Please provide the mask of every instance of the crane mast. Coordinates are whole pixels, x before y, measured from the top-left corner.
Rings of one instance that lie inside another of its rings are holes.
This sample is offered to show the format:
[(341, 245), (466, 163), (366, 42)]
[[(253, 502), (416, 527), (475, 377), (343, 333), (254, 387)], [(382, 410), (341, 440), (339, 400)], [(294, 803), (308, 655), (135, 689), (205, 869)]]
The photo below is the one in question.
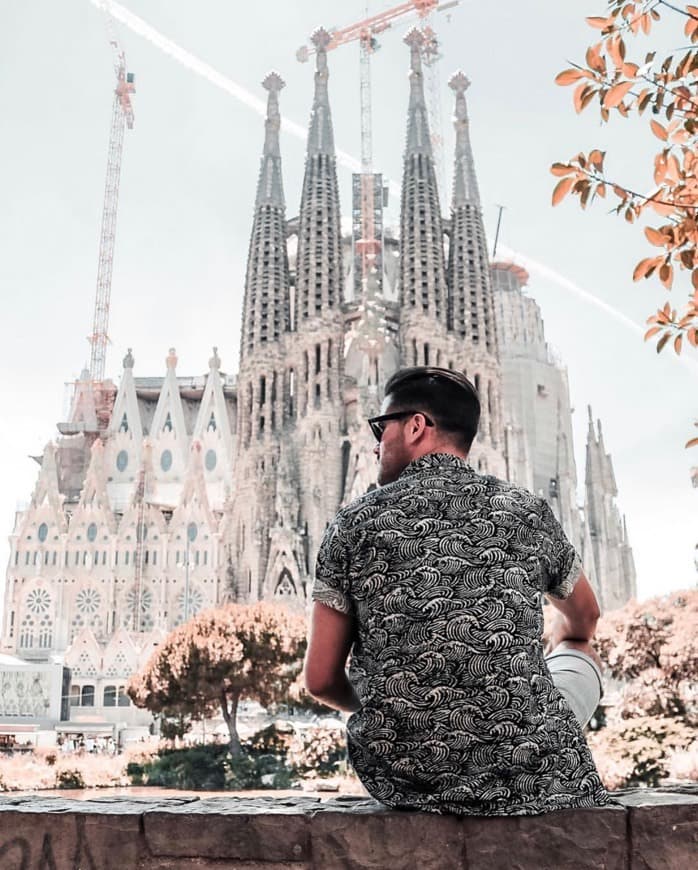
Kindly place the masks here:
[(116, 78), (112, 112), (100, 240), (96, 290), (92, 333), (89, 339), (91, 346), (89, 371), (92, 382), (101, 383), (104, 379), (106, 355), (108, 340), (108, 327), (120, 177), (125, 128), (133, 129), (134, 117), (131, 95), (135, 93), (134, 76), (126, 70), (125, 56), (113, 31), (112, 21), (108, 11), (108, 3), (104, 7), (110, 29), (110, 42), (114, 55), (114, 67)]

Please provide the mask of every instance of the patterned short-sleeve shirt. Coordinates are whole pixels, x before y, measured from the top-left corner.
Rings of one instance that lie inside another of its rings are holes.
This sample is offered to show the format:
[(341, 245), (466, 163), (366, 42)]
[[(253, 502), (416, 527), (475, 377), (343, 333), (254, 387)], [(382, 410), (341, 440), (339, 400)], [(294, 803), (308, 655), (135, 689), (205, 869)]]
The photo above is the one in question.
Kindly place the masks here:
[(436, 812), (487, 815), (537, 814), (564, 808), (602, 806), (609, 802), (577, 720), (554, 685), (544, 660), (542, 594), (563, 598), (569, 595), (582, 569), (579, 558), (544, 500), (493, 477), (477, 475), (464, 459), (448, 454), (428, 454), (410, 463), (395, 482), (364, 495), (340, 511), (327, 530), (318, 555), (313, 600), (354, 616), (356, 631), (349, 674), (362, 706), (347, 721), (348, 748), (353, 766), (371, 795), (387, 805)]

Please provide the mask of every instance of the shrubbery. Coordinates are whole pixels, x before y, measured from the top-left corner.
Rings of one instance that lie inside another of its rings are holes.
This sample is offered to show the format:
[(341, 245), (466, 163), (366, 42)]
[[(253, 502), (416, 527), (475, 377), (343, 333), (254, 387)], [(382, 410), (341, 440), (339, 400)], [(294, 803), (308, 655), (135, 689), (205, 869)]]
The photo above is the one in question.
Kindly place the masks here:
[(242, 745), (243, 752), (238, 755), (231, 754), (229, 744), (200, 744), (183, 748), (163, 748), (153, 760), (128, 764), (127, 771), (133, 784), (196, 790), (230, 790), (291, 788), (309, 775), (330, 776), (338, 772), (345, 757), (343, 728), (337, 722), (337, 726), (311, 726), (302, 730), (272, 724), (258, 732)]

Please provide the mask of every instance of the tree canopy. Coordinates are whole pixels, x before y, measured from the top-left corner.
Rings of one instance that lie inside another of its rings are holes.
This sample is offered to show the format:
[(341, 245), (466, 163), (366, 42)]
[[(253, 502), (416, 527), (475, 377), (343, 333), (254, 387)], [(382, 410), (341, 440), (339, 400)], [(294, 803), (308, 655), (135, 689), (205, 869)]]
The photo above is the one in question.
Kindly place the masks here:
[(173, 631), (157, 649), (142, 671), (132, 677), (127, 691), (136, 705), (157, 714), (173, 717), (185, 715), (197, 718), (209, 716), (219, 707), (228, 728), (232, 755), (241, 751), (237, 725), (237, 710), (241, 698), (253, 699), (265, 706), (282, 701), (300, 671), (305, 648), (305, 620), (301, 615), (292, 613), (283, 606), (270, 603), (258, 603), (250, 605), (230, 604), (213, 610), (204, 611)]
[(601, 772), (611, 787), (641, 783), (654, 785), (667, 775), (672, 759), (681, 754), (698, 753), (698, 698), (695, 681), (698, 670), (698, 638), (695, 627), (698, 622), (698, 589), (691, 589), (642, 602), (631, 601), (623, 608), (604, 615), (600, 622), (594, 644), (607, 668), (606, 675), (619, 682), (615, 704), (608, 709), (608, 724), (589, 739)]
[[(698, 348), (698, 105), (695, 86), (698, 67), (698, 6), (686, 4), (675, 5), (664, 0), (609, 0), (606, 16), (592, 16), (585, 20), (598, 36), (589, 47), (583, 63), (575, 63), (556, 77), (558, 85), (574, 86), (573, 103), (578, 113), (595, 104), (603, 124), (615, 117), (646, 116), (648, 134), (659, 146), (646, 180), (629, 180), (606, 168), (606, 153), (597, 148), (579, 153), (567, 161), (554, 163), (550, 171), (559, 178), (552, 195), (553, 206), (569, 195), (577, 196), (583, 209), (596, 198), (613, 197), (613, 210), (631, 223), (646, 217), (661, 221), (656, 226), (644, 226), (645, 239), (654, 250), (634, 266), (634, 281), (655, 276), (670, 291), (682, 272), (689, 280), (680, 281), (688, 294), (678, 306), (668, 301), (648, 318), (645, 339), (656, 338), (658, 353), (671, 341), (675, 352), (680, 354), (685, 341), (693, 349)], [(632, 59), (629, 54), (636, 37), (649, 35), (661, 22), (668, 44), (682, 46), (663, 56), (651, 50)], [(692, 438), (686, 446), (698, 444), (698, 438)], [(651, 183), (652, 189), (645, 193), (639, 192)]]

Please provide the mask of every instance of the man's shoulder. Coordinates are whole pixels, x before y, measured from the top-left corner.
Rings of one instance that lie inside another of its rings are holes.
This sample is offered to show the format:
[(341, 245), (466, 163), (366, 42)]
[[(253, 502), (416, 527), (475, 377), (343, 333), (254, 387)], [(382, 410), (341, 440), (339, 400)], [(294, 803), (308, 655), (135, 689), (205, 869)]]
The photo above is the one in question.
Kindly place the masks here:
[(539, 505), (543, 502), (541, 498), (522, 486), (509, 482), (491, 475), (482, 475), (478, 474), (476, 476), (490, 492), (499, 493), (523, 504)]
[(334, 520), (341, 526), (350, 527), (366, 516), (378, 511), (388, 502), (394, 499), (396, 495), (396, 485), (398, 481), (381, 487), (377, 487), (357, 497), (348, 504), (339, 509)]

